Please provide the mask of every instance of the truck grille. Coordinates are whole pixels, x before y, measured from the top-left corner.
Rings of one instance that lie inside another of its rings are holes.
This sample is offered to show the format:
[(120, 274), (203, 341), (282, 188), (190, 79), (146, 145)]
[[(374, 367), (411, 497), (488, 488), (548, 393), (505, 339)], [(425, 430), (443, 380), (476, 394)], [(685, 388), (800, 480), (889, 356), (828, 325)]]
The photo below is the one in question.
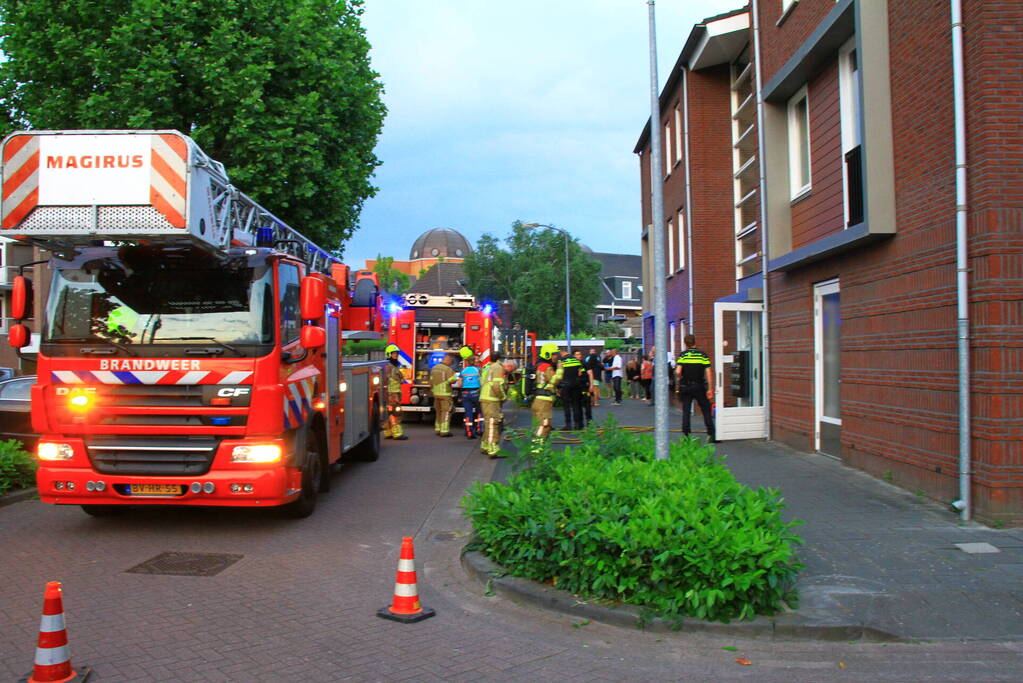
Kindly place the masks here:
[(108, 385), (103, 388), (104, 404), (111, 406), (162, 407), (203, 407), (203, 387), (199, 385), (139, 385)]
[(184, 437), (155, 435), (142, 438), (122, 437), (92, 437), (86, 441), (87, 452), (94, 468), (99, 473), (112, 475), (189, 476), (203, 475), (209, 470), (220, 441), (219, 437)]
[[(92, 418), (93, 424), (116, 427), (139, 426), (178, 427), (184, 429), (199, 427), (227, 427), (242, 428), (247, 425), (247, 410), (240, 414), (232, 414), (231, 409), (207, 405), (214, 387), (199, 385), (138, 385), (107, 385), (99, 388), (99, 413)], [(63, 423), (74, 423), (74, 416), (64, 406), (62, 417)], [(236, 404), (235, 408), (242, 408), (246, 406)]]

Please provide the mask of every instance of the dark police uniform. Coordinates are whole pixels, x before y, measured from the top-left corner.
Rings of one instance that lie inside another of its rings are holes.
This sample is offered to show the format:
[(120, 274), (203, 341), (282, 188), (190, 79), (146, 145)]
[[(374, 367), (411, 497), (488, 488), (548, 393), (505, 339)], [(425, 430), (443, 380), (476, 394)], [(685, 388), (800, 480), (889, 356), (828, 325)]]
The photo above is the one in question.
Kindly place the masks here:
[(561, 389), (565, 421), (565, 429), (583, 428), (582, 397), (580, 387), (585, 369), (581, 362), (570, 355), (562, 361), (558, 372), (561, 377), (559, 385)]
[(682, 430), (685, 435), (690, 435), (691, 408), (694, 398), (699, 406), (711, 441), (715, 441), (715, 424), (707, 394), (708, 389), (705, 376), (706, 371), (710, 366), (710, 361), (706, 354), (697, 348), (688, 348), (677, 361), (677, 365), (682, 371), (678, 390), (682, 405), (683, 417)]

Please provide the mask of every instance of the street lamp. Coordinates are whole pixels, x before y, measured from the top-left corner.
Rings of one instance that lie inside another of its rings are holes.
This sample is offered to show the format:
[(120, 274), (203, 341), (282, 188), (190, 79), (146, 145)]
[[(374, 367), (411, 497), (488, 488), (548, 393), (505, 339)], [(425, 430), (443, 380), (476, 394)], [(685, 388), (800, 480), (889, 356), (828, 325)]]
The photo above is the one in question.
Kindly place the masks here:
[(550, 225), (534, 223), (527, 223), (522, 226), (527, 229), (542, 228), (550, 229), (562, 233), (564, 240), (565, 266), (565, 313), (566, 341), (567, 351), (570, 356), (572, 354), (571, 333), (570, 272), (569, 261), (569, 234), (566, 230)]

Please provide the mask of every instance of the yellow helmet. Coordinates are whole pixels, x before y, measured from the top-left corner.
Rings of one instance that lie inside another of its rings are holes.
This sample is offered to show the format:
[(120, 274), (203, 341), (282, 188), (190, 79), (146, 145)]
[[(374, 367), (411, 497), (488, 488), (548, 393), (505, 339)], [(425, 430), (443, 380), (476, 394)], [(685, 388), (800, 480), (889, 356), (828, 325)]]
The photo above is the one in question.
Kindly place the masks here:
[(400, 352), (400, 348), (395, 344), (392, 343), (387, 345), (384, 350), (386, 355), (390, 355), (392, 353), (396, 352)]
[(558, 352), (559, 348), (557, 344), (553, 342), (547, 342), (542, 345), (539, 354), (541, 358), (545, 360), (549, 360), (553, 354)]
[(462, 346), (459, 352), (459, 356), (464, 360), (469, 358), (474, 355), (472, 348), (468, 346)]

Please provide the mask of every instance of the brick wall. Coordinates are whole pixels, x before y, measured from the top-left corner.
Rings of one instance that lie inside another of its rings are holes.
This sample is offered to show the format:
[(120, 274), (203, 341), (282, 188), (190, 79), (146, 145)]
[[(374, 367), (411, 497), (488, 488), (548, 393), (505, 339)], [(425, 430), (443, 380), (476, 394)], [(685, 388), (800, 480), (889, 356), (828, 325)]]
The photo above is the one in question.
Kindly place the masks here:
[[(813, 447), (814, 406), (812, 284), (834, 277), (840, 277), (842, 322), (841, 359), (842, 458), (845, 462), (943, 502), (958, 497), (958, 465), (953, 104), (949, 18), (947, 4), (889, 0), (896, 215), (897, 233), (889, 240), (771, 278), (772, 431), (775, 438), (802, 449)], [(1023, 11), (1018, 2), (967, 0), (965, 6), (970, 185), (969, 189), (972, 447), (974, 462), (974, 513), (979, 519), (1023, 523), (1023, 302), (1023, 138), (1018, 121), (1023, 98), (1023, 47), (1019, 32)], [(764, 63), (783, 63), (782, 45), (765, 39)], [(815, 3), (800, 3), (790, 19)]]
[[(764, 83), (768, 83), (791, 55), (803, 44), (817, 26), (835, 6), (834, 0), (798, 0), (796, 5), (781, 24), (777, 23), (782, 13), (782, 0), (759, 0), (758, 5), (759, 26), (762, 32), (762, 76)], [(908, 0), (913, 4), (919, 0)]]

